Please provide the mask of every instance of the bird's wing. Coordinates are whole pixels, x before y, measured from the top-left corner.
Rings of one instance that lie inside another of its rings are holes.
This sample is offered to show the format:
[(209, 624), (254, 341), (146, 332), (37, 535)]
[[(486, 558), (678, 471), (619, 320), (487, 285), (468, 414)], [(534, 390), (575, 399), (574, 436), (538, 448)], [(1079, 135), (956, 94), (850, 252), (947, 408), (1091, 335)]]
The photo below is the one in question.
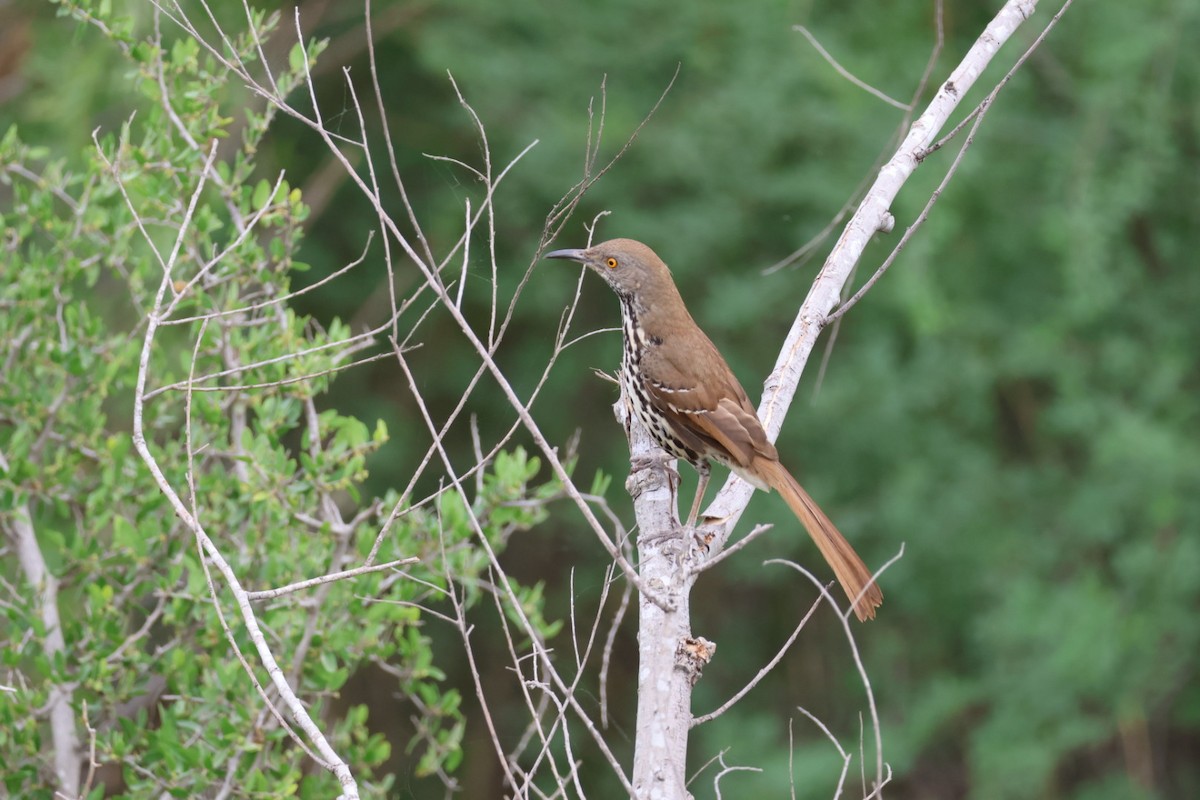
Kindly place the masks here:
[[(689, 345), (668, 350), (652, 348), (645, 353), (643, 375), (653, 375), (654, 379), (645, 379), (645, 386), (652, 401), (672, 420), (679, 435), (691, 449), (701, 453), (712, 448), (726, 451), (735, 465), (747, 468), (758, 455), (777, 459), (776, 449), (768, 440), (745, 391), (712, 342), (697, 328), (687, 335)], [(686, 355), (687, 363), (676, 362)]]
[(757, 456), (776, 457), (774, 445), (770, 444), (754, 412), (728, 394), (718, 394), (701, 387), (678, 387), (647, 380), (647, 390), (652, 400), (670, 419), (676, 432), (690, 448), (699, 452), (714, 449), (726, 451), (736, 465), (747, 468)]

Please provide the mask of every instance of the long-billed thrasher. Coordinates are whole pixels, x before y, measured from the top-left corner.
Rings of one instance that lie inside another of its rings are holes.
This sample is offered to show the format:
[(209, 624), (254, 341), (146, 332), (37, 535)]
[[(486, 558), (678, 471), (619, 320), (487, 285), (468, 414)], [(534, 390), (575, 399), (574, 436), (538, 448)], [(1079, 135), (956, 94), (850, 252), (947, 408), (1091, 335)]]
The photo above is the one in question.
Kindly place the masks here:
[(814, 540), (852, 603), (860, 621), (872, 618), (883, 597), (865, 564), (839, 531), (783, 465), (767, 436), (747, 395), (722, 356), (689, 314), (666, 265), (647, 245), (628, 239), (614, 239), (586, 249), (555, 250), (545, 257), (578, 261), (599, 274), (615, 290), (621, 305), (624, 344), (619, 379), (626, 400), (653, 438), (670, 456), (688, 461), (700, 474), (697, 490), (686, 525), (693, 526), (710, 476), (710, 459), (726, 466), (760, 490), (777, 490)]

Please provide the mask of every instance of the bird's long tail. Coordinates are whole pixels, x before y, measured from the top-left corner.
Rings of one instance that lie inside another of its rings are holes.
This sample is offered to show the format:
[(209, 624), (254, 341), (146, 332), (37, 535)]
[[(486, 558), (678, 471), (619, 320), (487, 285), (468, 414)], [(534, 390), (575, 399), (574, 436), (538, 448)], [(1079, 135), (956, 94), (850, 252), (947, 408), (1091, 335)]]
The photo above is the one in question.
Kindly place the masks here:
[(846, 594), (854, 604), (854, 610), (859, 620), (874, 619), (876, 609), (882, 602), (882, 592), (872, 580), (872, 574), (850, 544), (803, 488), (779, 461), (760, 459), (754, 465), (768, 484), (781, 494), (796, 516), (802, 523), (828, 563)]

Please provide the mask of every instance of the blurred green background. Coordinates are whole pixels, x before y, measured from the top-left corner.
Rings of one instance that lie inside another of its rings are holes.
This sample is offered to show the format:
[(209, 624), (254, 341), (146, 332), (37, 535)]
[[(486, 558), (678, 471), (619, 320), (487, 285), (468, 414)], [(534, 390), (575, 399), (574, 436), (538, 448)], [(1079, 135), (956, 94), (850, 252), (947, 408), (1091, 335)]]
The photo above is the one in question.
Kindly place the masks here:
[[(883, 579), (886, 602), (877, 621), (856, 630), (881, 714), (886, 758), (896, 774), (888, 796), (901, 798), (1187, 798), (1200, 796), (1200, 257), (1200, 4), (1186, 0), (1077, 4), (999, 97), (955, 180), (894, 268), (845, 319), (819, 387), (815, 353), (779, 442), (783, 457), (872, 566), (906, 550)], [(693, 314), (721, 348), (754, 398), (829, 243), (809, 262), (768, 271), (828, 225), (893, 139), (902, 114), (840, 78), (792, 26), (803, 23), (856, 75), (902, 101), (913, 93), (934, 41), (933, 3), (752, 2), (375, 2), (376, 53), (401, 174), (437, 253), (459, 235), (468, 175), (423, 153), (479, 160), (475, 130), (453, 93), (448, 70), (485, 124), (495, 159), (503, 163), (538, 139), (497, 195), (501, 297), (508, 297), (531, 260), (547, 210), (581, 175), (590, 104), (607, 88), (602, 162), (630, 135), (680, 68), (673, 88), (627, 154), (588, 194), (557, 246), (581, 246), (586, 222), (607, 209), (597, 235), (642, 238), (670, 263)], [(790, 756), (799, 797), (831, 797), (842, 763), (796, 705), (818, 714), (848, 747), (857, 742), (864, 699), (839, 629), (820, 615), (778, 669), (731, 713), (692, 732), (695, 768), (726, 747), (726, 762), (765, 768), (726, 778), (725, 796), (786, 797)], [(0, 3), (0, 132), (17, 123), (24, 139), (69, 159), (83, 156), (94, 128), (116, 129), (135, 106), (120, 53), (88, 26), (56, 17), (53, 3)], [(776, 530), (698, 583), (692, 629), (719, 646), (695, 696), (696, 713), (714, 709), (768, 660), (814, 597), (812, 588), (765, 558), (820, 562), (777, 498), (756, 497), (743, 523), (777, 522)], [(269, 178), (283, 168), (311, 205), (301, 281), (316, 281), (359, 255), (374, 215), (307, 129), (281, 119), (259, 157)], [(608, 499), (631, 522), (621, 483), (628, 453), (608, 408), (616, 395), (590, 368), (616, 368), (620, 344), (616, 332), (584, 339), (559, 361), (533, 411), (557, 444), (581, 428), (579, 476), (585, 485), (598, 469), (617, 477)], [(387, 359), (340, 377), (326, 403), (366, 420), (386, 419), (393, 439), (371, 466), (374, 491), (403, 484), (427, 442), (399, 370)], [(551, 611), (566, 615), (573, 567), (577, 603), (594, 608), (606, 555), (564, 507), (549, 523), (513, 542), (504, 560), (521, 580), (546, 580)], [(368, 65), (360, 5), (308, 0), (299, 7), (306, 34), (331, 40), (315, 75), (324, 114), (356, 131), (343, 64), (365, 97)], [(520, 392), (532, 391), (578, 272), (550, 262), (537, 267), (498, 359)], [(447, 320), (431, 320), (412, 359), (433, 408), (452, 406), (477, 363)], [(386, 286), (373, 268), (300, 300), (301, 312), (366, 327), (387, 315)], [(627, 757), (632, 744), (636, 642), (628, 622), (616, 648), (610, 740)], [(949, 1), (934, 85), (947, 75), (1000, 5)], [(460, 774), (468, 797), (497, 796), (500, 773), (482, 727), (473, 724)], [(894, 204), (898, 232), (913, 219), (951, 160), (954, 146), (928, 160)], [(617, 324), (617, 304), (598, 281), (586, 281), (576, 333)], [(990, 87), (1058, 7), (1045, 3), (979, 83)], [(481, 391), (470, 405), (487, 438), (513, 422), (506, 402)], [(466, 668), (448, 635), (438, 657), (469, 697)], [(486, 315), (487, 262), (472, 263), (473, 314)], [(506, 654), (484, 662), (484, 684), (504, 692)], [(860, 271), (868, 275), (896, 237), (874, 243)], [(465, 423), (450, 438), (457, 448), (471, 444)], [(238, 3), (214, 6), (236, 20)]]

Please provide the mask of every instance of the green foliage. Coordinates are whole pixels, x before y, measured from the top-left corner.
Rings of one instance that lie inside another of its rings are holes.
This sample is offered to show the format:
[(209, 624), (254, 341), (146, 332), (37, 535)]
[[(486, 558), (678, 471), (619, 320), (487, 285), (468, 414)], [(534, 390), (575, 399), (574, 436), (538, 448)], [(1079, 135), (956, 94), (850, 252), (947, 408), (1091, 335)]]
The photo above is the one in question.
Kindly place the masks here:
[[(464, 514), (449, 513), (458, 496), (445, 494), (440, 511), (411, 507), (379, 536), (396, 496), (374, 499), (363, 491), (368, 459), (388, 444), (388, 427), (317, 407), (339, 365), (335, 343), (349, 338), (349, 328), (336, 320), (322, 326), (269, 298), (287, 295), (308, 210), (298, 188), (257, 178), (256, 156), (274, 112), (238, 115), (239, 86), (190, 38), (138, 39), (138, 25), (98, 3), (64, 5), (71, 14), (90, 21), (124, 52), (137, 115), (118, 131), (101, 130), (98, 151), (82, 138), (69, 158), (25, 143), (14, 125), (0, 139), (0, 219), (4, 254), (0, 266), (0, 525), (14, 543), (23, 520), (36, 532), (33, 544), (55, 579), (64, 649), (50, 647), (40, 592), (10, 546), (2, 563), (5, 596), (0, 617), (5, 692), (0, 711), (5, 796), (42, 796), (54, 785), (46, 710), (59, 686), (68, 690), (77, 733), (105, 773), (89, 796), (192, 796), (227, 779), (238, 797), (330, 797), (338, 792), (333, 775), (316, 769), (265, 707), (231, 648), (210, 597), (210, 578), (236, 645), (253, 666), (259, 662), (222, 577), (198, 559), (196, 539), (180, 521), (130, 443), (130, 413), (148, 312), (200, 176), (209, 184), (180, 240), (167, 297), (177, 301), (148, 355), (149, 398), (144, 422), (149, 448), (247, 589), (265, 589), (359, 565), (379, 537), (378, 562), (417, 556), (410, 580), (380, 571), (254, 604), (281, 667), (317, 720), (328, 720), (331, 743), (358, 775), (365, 797), (384, 792), (393, 782), (392, 724), (340, 699), (347, 681), (370, 664), (391, 665), (389, 692), (407, 699), (420, 723), (407, 750), (418, 778), (451, 772), (461, 763), (465, 720), (460, 691), (445, 684), (421, 607), (438, 603), (451, 575), (469, 608), (489, 565)], [(501, 551), (512, 534), (541, 522), (555, 486), (538, 483), (539, 462), (518, 451), (498, 454), (474, 509), (492, 549)], [(541, 586), (516, 587), (522, 610), (550, 636), (557, 628), (543, 619)], [(241, 141), (204, 174), (209, 142), (225, 140), (236, 123)], [(285, 90), (301, 79), (306, 59), (293, 49), (289, 70), (276, 77)], [(354, 529), (337, 530), (324, 510), (333, 503), (349, 518), (366, 508)], [(242, 59), (255, 59), (255, 41), (246, 33), (229, 42)], [(269, 688), (266, 671), (255, 665), (254, 678)], [(278, 19), (260, 16), (266, 34)], [(238, 313), (198, 318), (228, 308)], [(240, 235), (256, 216), (253, 234)]]

